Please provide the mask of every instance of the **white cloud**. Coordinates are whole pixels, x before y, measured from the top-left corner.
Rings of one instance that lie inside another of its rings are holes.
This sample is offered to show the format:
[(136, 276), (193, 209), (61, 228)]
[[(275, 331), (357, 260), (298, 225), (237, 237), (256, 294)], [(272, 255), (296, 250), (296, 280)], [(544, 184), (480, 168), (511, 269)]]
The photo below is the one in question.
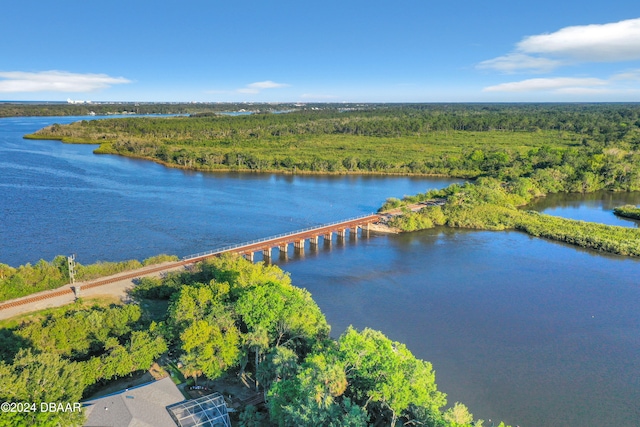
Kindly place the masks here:
[(60, 92), (90, 92), (110, 87), (111, 85), (118, 84), (130, 83), (131, 81), (122, 77), (112, 77), (105, 74), (82, 74), (51, 70), (40, 72), (23, 72), (19, 71), (7, 72), (0, 72), (0, 93), (19, 92), (43, 92), (47, 91)]
[(239, 93), (250, 94), (256, 94), (261, 92), (262, 90), (267, 89), (281, 88), (291, 86), (283, 83), (278, 83), (268, 80), (267, 81), (257, 82), (252, 83), (247, 85), (243, 88), (238, 89), (235, 91)]
[(476, 68), (485, 69), (492, 69), (507, 73), (512, 73), (521, 71), (544, 72), (549, 72), (563, 64), (563, 62), (558, 60), (548, 58), (532, 56), (520, 53), (511, 53), (493, 59), (484, 61), (478, 64)]
[(619, 73), (613, 76), (612, 75), (612, 79), (617, 80), (638, 81), (640, 81), (640, 69), (636, 70), (632, 70), (625, 72)]
[(248, 85), (246, 86), (250, 88), (261, 89), (265, 89), (278, 88), (290, 86), (287, 84), (278, 83), (271, 81), (264, 81), (262, 82), (256, 82)]
[(599, 86), (606, 86), (609, 81), (596, 78), (573, 78), (559, 77), (557, 78), (541, 78), (531, 79), (515, 82), (504, 83), (484, 88), (482, 92), (519, 92), (542, 91), (552, 91), (558, 93), (562, 91), (573, 90), (580, 88)]
[(241, 88), (236, 90), (236, 92), (246, 94), (256, 94), (260, 92), (260, 90), (247, 87), (243, 88)]
[(611, 62), (635, 60), (640, 59), (640, 18), (615, 22), (614, 23), (567, 27), (553, 33), (530, 36), (521, 41), (517, 46), (518, 51), (527, 53), (546, 54), (574, 58), (582, 61), (593, 62)]
[(491, 69), (502, 72), (509, 73), (522, 71), (531, 72), (549, 72), (562, 65), (574, 64), (578, 62), (616, 62), (636, 60), (640, 59), (640, 18), (636, 18), (612, 23), (565, 27), (553, 33), (528, 36), (518, 43), (513, 52), (488, 60), (480, 62), (476, 67), (482, 69)]

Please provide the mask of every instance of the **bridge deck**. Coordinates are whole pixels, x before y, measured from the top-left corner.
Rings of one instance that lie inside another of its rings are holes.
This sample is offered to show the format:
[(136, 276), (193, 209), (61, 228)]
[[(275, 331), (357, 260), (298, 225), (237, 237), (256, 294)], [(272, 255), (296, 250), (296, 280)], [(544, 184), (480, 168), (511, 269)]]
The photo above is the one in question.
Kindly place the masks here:
[(236, 253), (243, 254), (251, 252), (255, 252), (299, 241), (349, 228), (368, 224), (379, 221), (380, 217), (377, 213), (368, 215), (334, 223), (319, 226), (280, 235), (265, 238), (232, 246), (222, 248), (205, 253), (192, 255), (182, 259), (186, 261), (193, 262), (200, 261), (209, 257), (226, 253)]

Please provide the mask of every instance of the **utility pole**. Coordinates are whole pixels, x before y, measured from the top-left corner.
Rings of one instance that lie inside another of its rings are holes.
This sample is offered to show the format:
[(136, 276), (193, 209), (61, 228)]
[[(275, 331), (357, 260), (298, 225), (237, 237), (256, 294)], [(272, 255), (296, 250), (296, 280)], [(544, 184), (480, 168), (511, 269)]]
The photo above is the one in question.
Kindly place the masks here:
[(71, 254), (73, 255), (67, 257), (68, 265), (68, 270), (70, 282), (70, 284), (74, 284), (75, 282), (75, 272), (76, 274), (75, 267), (75, 254)]
[[(67, 257), (68, 265), (68, 270), (70, 282), (71, 286), (75, 284), (75, 278), (76, 270), (75, 259), (76, 255), (72, 253), (72, 255)], [(72, 286), (73, 288), (76, 300), (80, 298), (80, 287), (78, 286)]]

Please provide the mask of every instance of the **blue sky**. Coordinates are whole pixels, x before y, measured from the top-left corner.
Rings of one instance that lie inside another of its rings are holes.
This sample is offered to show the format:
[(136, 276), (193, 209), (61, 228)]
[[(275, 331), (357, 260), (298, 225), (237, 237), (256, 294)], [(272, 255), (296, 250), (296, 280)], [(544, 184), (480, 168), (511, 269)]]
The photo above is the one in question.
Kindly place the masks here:
[(0, 16), (0, 100), (55, 100), (77, 99), (98, 101), (315, 102), (444, 102), (640, 101), (640, 1), (485, 1), (470, 0), (456, 1), (332, 1), (210, 1), (114, 0), (100, 2), (81, 0), (23, 0), (2, 2)]

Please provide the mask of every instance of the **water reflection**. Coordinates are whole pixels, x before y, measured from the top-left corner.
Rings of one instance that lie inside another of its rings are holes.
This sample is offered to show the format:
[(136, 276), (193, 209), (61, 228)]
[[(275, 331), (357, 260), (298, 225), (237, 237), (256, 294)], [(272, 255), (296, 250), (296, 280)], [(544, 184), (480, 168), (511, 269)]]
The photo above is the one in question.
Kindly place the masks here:
[(571, 193), (551, 194), (543, 198), (538, 199), (526, 207), (526, 209), (531, 209), (551, 215), (573, 219), (629, 227), (636, 227), (640, 226), (640, 221), (635, 220), (618, 216), (613, 213), (613, 208), (623, 205), (640, 205), (640, 192), (632, 192), (624, 193), (604, 191), (600, 191), (592, 193), (582, 194)]

